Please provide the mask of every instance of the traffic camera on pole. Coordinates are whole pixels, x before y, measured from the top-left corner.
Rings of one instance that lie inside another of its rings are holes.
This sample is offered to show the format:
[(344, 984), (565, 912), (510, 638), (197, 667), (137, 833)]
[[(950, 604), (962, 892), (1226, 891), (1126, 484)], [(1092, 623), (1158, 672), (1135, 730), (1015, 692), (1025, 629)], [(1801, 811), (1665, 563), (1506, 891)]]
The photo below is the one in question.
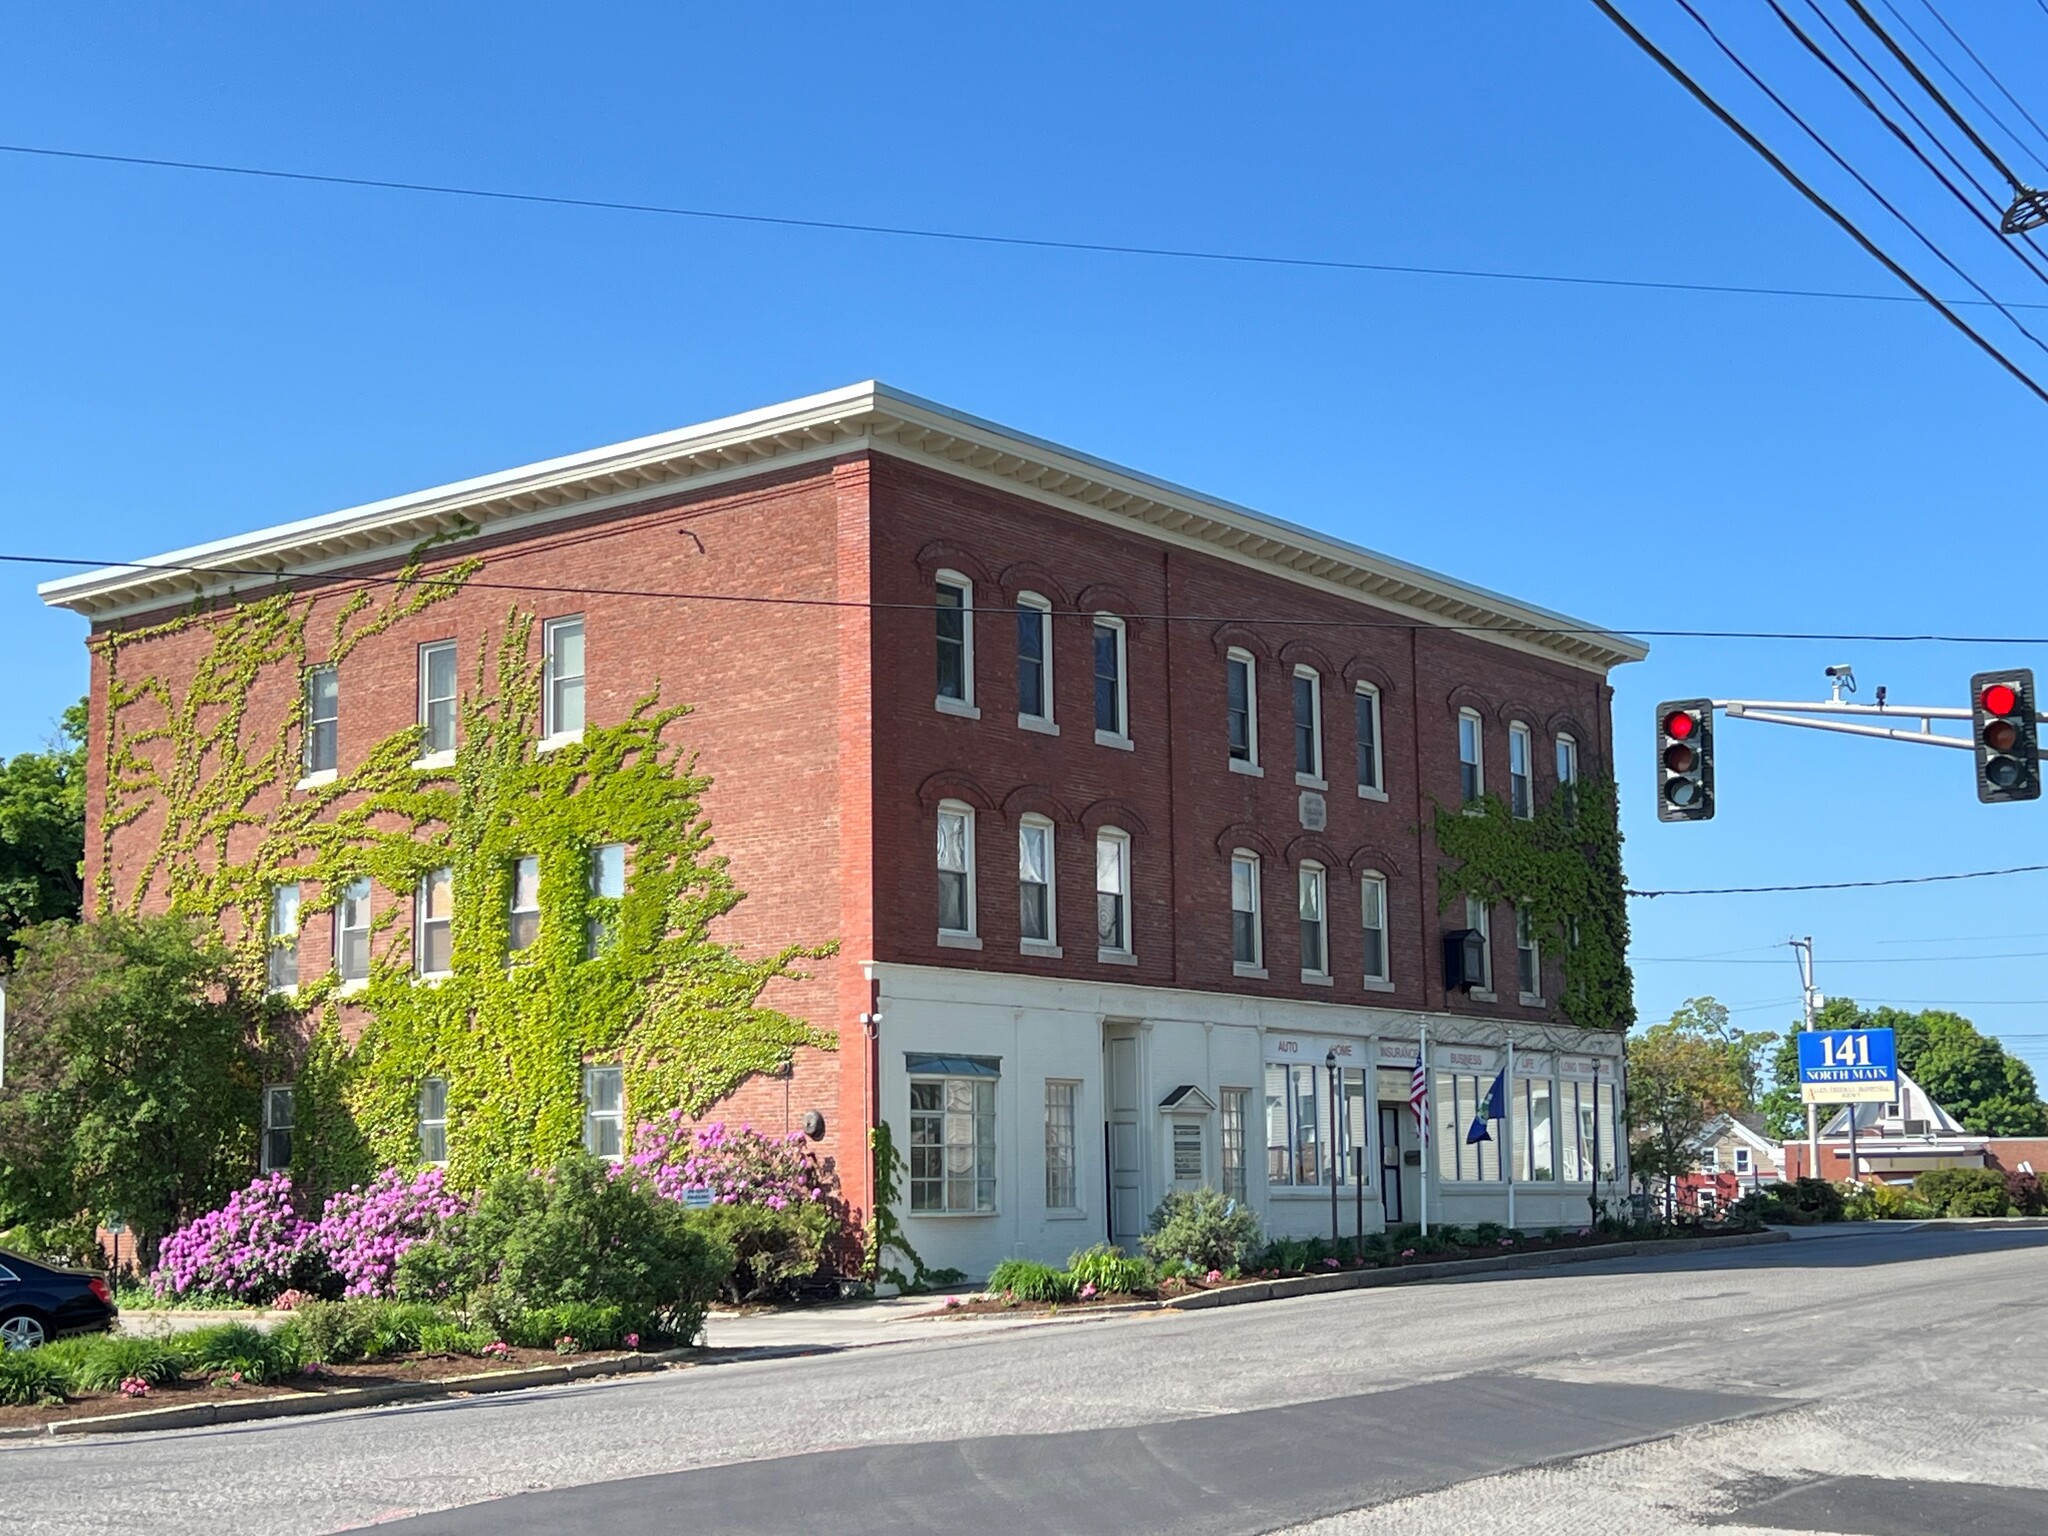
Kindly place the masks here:
[(2041, 791), (2032, 669), (2010, 669), (1976, 674), (1971, 680), (1973, 729), (1978, 799), (1990, 803), (2038, 799)]
[(1709, 699), (1665, 701), (1657, 710), (1658, 792), (1657, 814), (1661, 821), (1694, 821), (1710, 819), (1714, 813), (1712, 750), (1713, 706)]

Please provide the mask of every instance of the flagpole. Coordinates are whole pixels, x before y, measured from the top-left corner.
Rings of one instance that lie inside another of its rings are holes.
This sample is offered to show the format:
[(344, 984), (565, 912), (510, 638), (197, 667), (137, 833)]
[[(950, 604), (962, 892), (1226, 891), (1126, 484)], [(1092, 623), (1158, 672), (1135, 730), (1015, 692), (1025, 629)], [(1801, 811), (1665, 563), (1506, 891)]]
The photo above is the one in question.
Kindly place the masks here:
[(1505, 1108), (1508, 1112), (1504, 1118), (1505, 1143), (1504, 1173), (1507, 1180), (1507, 1226), (1512, 1229), (1515, 1225), (1515, 1183), (1514, 1164), (1516, 1148), (1513, 1126), (1513, 1099), (1516, 1092), (1514, 1039), (1510, 1036), (1507, 1043)]
[(1424, 1076), (1423, 1115), (1419, 1129), (1422, 1149), (1422, 1164), (1419, 1181), (1420, 1197), (1421, 1235), (1429, 1236), (1429, 1186), (1433, 1159), (1431, 1155), (1430, 1132), (1433, 1122), (1432, 1086), (1429, 1073), (1427, 1024), (1425, 1018), (1419, 1026), (1418, 1061)]

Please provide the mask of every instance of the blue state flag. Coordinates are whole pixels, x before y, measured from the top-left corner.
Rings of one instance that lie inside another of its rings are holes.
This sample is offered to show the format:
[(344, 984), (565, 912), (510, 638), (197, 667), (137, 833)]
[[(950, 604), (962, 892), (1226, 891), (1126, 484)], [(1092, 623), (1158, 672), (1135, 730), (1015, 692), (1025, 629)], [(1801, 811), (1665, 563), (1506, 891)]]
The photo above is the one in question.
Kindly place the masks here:
[(1505, 1118), (1505, 1067), (1496, 1077), (1489, 1091), (1487, 1098), (1468, 1129), (1465, 1140), (1468, 1145), (1492, 1140), (1488, 1122)]

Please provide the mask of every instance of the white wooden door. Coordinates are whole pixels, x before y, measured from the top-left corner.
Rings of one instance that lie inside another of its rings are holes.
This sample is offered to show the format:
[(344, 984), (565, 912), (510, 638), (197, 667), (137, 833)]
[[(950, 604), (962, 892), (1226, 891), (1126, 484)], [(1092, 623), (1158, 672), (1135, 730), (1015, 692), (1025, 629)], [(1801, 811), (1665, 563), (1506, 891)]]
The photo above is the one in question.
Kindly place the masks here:
[(1143, 1198), (1144, 1152), (1140, 1106), (1137, 1036), (1133, 1033), (1115, 1032), (1106, 1037), (1105, 1062), (1108, 1168), (1111, 1242), (1135, 1254), (1147, 1214)]

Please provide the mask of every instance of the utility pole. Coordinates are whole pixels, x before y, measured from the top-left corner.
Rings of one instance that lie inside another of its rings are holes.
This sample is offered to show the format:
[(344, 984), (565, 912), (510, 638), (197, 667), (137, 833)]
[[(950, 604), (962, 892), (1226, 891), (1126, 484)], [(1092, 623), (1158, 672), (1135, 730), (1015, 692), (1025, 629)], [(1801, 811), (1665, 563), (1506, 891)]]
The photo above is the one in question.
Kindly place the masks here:
[[(1816, 1026), (1816, 1006), (1818, 999), (1813, 980), (1813, 938), (1808, 936), (1787, 940), (1799, 963), (1802, 981), (1802, 999), (1805, 1031), (1812, 1031)], [(1810, 1102), (1806, 1105), (1808, 1154), (1808, 1176), (1819, 1177), (1818, 1150), (1818, 1125), (1817, 1106)]]

